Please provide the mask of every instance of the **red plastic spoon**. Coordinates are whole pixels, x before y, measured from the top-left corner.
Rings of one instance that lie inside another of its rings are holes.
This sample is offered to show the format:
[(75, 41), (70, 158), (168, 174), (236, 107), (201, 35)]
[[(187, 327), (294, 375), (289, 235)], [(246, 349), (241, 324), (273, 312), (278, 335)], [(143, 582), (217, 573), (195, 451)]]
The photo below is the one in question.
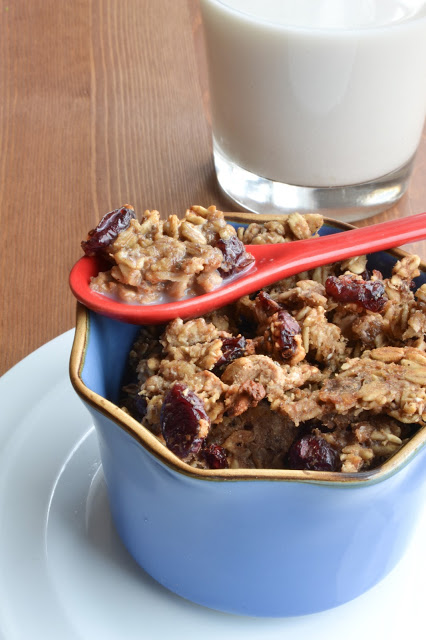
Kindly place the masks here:
[(228, 283), (224, 282), (220, 287), (209, 293), (164, 304), (130, 305), (115, 300), (91, 290), (89, 285), (91, 277), (97, 275), (102, 268), (101, 263), (97, 257), (82, 257), (74, 266), (70, 274), (70, 286), (75, 297), (92, 310), (115, 319), (133, 324), (155, 324), (164, 323), (178, 317), (183, 319), (199, 316), (232, 302), (244, 295), (252, 293), (276, 281), (303, 271), (348, 258), (398, 246), (410, 242), (426, 238), (426, 212), (416, 215), (326, 236), (293, 242), (270, 245), (247, 245), (247, 250), (256, 258), (253, 267)]

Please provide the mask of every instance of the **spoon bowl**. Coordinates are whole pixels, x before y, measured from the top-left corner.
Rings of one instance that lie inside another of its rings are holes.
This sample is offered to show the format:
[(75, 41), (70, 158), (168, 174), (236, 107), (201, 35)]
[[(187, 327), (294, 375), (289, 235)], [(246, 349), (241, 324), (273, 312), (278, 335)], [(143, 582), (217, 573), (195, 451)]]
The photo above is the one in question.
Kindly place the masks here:
[(90, 287), (90, 279), (106, 268), (104, 261), (96, 257), (83, 256), (73, 267), (70, 274), (70, 287), (75, 297), (86, 306), (96, 312), (121, 321), (133, 324), (158, 324), (165, 323), (177, 317), (184, 319), (199, 316), (230, 303), (245, 295), (250, 294), (281, 279), (303, 271), (356, 256), (394, 247), (426, 238), (426, 212), (416, 215), (342, 232), (337, 235), (331, 235), (292, 242), (269, 245), (246, 245), (247, 251), (253, 255), (255, 259), (253, 266), (236, 277), (231, 278), (213, 291), (200, 295), (161, 304), (132, 305), (121, 302), (94, 291)]

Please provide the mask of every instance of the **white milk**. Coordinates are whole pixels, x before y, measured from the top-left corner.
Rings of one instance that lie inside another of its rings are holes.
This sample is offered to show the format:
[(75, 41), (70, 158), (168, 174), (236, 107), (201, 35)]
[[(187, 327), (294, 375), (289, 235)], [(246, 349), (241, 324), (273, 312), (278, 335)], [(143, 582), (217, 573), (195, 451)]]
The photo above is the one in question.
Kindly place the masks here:
[(221, 153), (238, 165), (259, 176), (293, 185), (322, 187), (356, 184), (376, 179), (397, 169), (408, 162), (415, 152), (421, 136), (426, 110), (426, 0), (201, 0), (209, 64), (214, 141)]

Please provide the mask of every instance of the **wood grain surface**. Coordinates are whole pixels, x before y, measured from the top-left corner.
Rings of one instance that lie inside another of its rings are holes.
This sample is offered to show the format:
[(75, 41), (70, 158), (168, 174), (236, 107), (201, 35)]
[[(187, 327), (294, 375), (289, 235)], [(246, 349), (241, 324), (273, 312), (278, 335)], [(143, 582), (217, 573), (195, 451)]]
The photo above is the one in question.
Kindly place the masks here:
[[(215, 205), (225, 210), (237, 209), (218, 189), (214, 174), (211, 151), (208, 87), (200, 16), (196, 0), (74, 0), (70, 3), (56, 0), (14, 0), (0, 3), (0, 303), (0, 374), (47, 341), (74, 326), (75, 303), (67, 284), (69, 269), (80, 256), (80, 241), (104, 213), (129, 201), (139, 213), (148, 208), (158, 208), (163, 214), (182, 213), (189, 204)], [(367, 222), (426, 211), (426, 138), (424, 134), (408, 193), (395, 208)], [(411, 247), (426, 258), (426, 243), (419, 243)]]

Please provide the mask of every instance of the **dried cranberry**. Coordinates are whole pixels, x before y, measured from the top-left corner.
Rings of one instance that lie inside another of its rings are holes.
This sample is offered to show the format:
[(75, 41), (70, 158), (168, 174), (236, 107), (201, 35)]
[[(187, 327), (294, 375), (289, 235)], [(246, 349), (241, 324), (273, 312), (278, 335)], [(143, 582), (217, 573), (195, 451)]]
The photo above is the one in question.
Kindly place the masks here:
[(141, 422), (146, 414), (147, 408), (147, 402), (145, 398), (139, 395), (129, 397), (125, 402), (125, 405), (132, 417)]
[(290, 448), (288, 456), (289, 467), (293, 469), (322, 471), (334, 471), (338, 470), (339, 464), (339, 458), (335, 449), (322, 437), (313, 435), (307, 435), (295, 440)]
[(370, 271), (366, 268), (360, 275), (363, 280), (366, 281), (370, 280), (372, 275)]
[(228, 468), (228, 463), (225, 451), (222, 446), (213, 444), (212, 444), (207, 447), (202, 449), (201, 454), (205, 461), (209, 469), (219, 469)]
[(106, 214), (99, 223), (96, 228), (89, 231), (87, 240), (81, 243), (82, 249), (86, 255), (91, 256), (101, 253), (117, 238), (118, 234), (129, 227), (131, 220), (135, 218), (134, 209), (129, 206), (124, 206)]
[(254, 257), (250, 254), (246, 252), (244, 244), (235, 236), (231, 236), (228, 240), (220, 239), (216, 242), (215, 246), (220, 249), (223, 255), (222, 263), (219, 272), (223, 277), (227, 277), (244, 269), (254, 262)]
[(385, 293), (385, 288), (383, 282), (379, 280), (373, 281), (365, 281), (352, 275), (344, 275), (339, 277), (331, 276), (326, 280), (325, 286), (327, 294), (337, 301), (345, 303), (355, 303), (360, 305), (366, 309), (375, 312), (380, 312), (383, 308), (388, 299)]
[(270, 328), (273, 340), (278, 347), (282, 358), (286, 361), (289, 361), (294, 355), (299, 347), (299, 343), (295, 337), (301, 334), (301, 329), (299, 323), (292, 317), (293, 316), (282, 308), (277, 314), (273, 316)]
[(191, 453), (196, 453), (200, 450), (202, 443), (208, 432), (210, 421), (205, 409), (203, 401), (190, 389), (182, 383), (175, 383), (164, 398), (160, 416), (161, 429), (168, 448), (180, 458), (185, 458)]
[(263, 310), (267, 315), (272, 315), (278, 311), (282, 308), (276, 301), (272, 299), (270, 295), (264, 291), (260, 291), (256, 298), (256, 302), (258, 302)]
[(246, 341), (245, 336), (235, 336), (237, 337), (225, 338), (222, 341), (222, 355), (216, 363), (212, 371), (215, 375), (220, 376), (228, 364), (234, 360), (245, 355)]
[(371, 280), (374, 276), (375, 280), (383, 280), (383, 276), (381, 272), (378, 270), (374, 269), (371, 271), (366, 268), (360, 275), (363, 280), (366, 281)]

